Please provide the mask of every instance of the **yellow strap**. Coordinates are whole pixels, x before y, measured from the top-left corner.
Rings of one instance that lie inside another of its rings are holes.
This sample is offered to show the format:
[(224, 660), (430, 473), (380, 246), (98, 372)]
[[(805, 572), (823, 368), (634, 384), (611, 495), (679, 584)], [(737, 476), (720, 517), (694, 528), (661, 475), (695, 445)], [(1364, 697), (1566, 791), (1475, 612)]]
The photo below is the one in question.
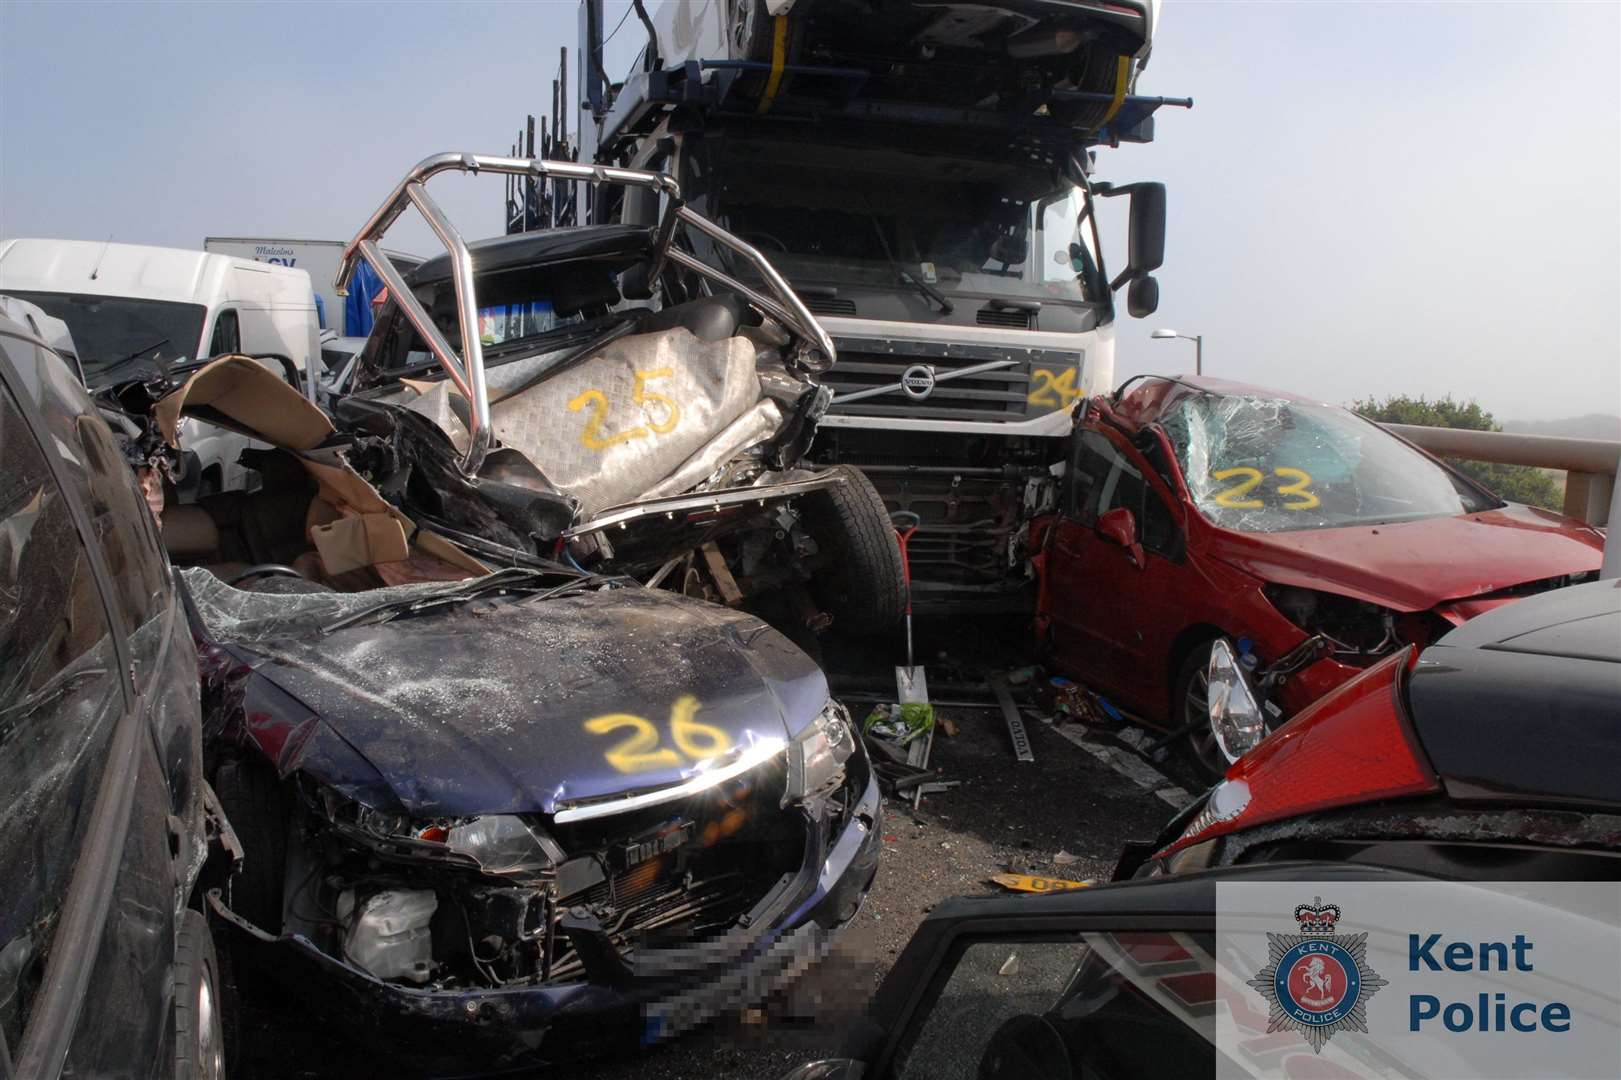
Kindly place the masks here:
[(779, 15), (774, 18), (772, 64), (766, 87), (757, 107), (757, 114), (764, 114), (770, 110), (780, 86), (785, 65), (788, 27), (788, 15)]
[(1126, 95), (1131, 70), (1132, 58), (1128, 56), (1119, 56), (1117, 62), (1117, 71), (1116, 82), (1112, 102), (1105, 116), (1098, 126), (1101, 128), (1111, 122), (1118, 112)]

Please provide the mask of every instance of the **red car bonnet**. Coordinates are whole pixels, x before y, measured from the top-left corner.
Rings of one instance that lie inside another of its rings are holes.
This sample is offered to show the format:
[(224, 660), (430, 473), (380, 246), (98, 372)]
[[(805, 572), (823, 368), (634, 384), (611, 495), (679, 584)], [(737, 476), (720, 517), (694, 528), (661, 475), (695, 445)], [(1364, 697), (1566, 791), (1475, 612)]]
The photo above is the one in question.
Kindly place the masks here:
[(1266, 823), (1331, 808), (1440, 791), (1440, 781), (1416, 739), (1402, 699), (1401, 683), (1414, 664), (1419, 650), (1407, 646), (1316, 701), (1229, 768), (1224, 780), (1213, 788), (1204, 808), (1179, 839), (1155, 855), (1160, 858), (1200, 841)]
[(1264, 581), (1336, 593), (1401, 611), (1425, 611), (1446, 601), (1485, 594), (1529, 582), (1598, 569), (1602, 559), (1602, 537), (1586, 524), (1532, 507), (1510, 506), (1496, 510), (1388, 524), (1250, 534), (1209, 527), (1209, 554)]

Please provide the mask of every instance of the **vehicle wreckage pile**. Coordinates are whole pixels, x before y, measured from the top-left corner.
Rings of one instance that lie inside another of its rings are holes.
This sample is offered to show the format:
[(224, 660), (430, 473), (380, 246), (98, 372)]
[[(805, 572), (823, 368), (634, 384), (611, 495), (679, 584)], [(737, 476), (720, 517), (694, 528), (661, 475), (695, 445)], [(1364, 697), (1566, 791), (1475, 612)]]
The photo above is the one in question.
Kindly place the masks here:
[[(1017, 648), (1062, 676), (1043, 690), (1095, 731), (1139, 719), (1213, 786), (1120, 862), (1122, 880), (1296, 859), (1441, 876), (1614, 877), (1621, 833), (1615, 738), (1616, 590), (1596, 579), (1604, 536), (1584, 523), (1505, 503), (1440, 462), (1344, 409), (1206, 378), (1151, 377), (1052, 408), (1005, 437), (962, 404), (911, 417), (873, 398), (954, 383), (963, 403), (1037, 397), (1081, 375), (971, 354), (846, 392), (840, 435), (818, 451), (841, 345), (806, 302), (854, 316), (836, 287), (791, 281), (752, 243), (684, 198), (682, 180), (705, 176), (698, 150), (662, 172), (653, 145), (694, 135), (672, 103), (707, 107), (697, 60), (662, 69), (654, 33), (641, 96), (606, 153), (650, 165), (441, 153), (412, 168), (345, 250), (340, 288), (364, 260), (387, 285), (372, 332), (335, 392), (283, 355), (238, 351), (161, 363), (82, 392), (60, 339), (7, 317), (0, 552), (7, 557), (0, 740), (80, 768), (71, 783), (19, 773), (17, 820), (41, 850), (86, 851), (71, 873), (34, 856), (12, 860), (19, 896), (0, 935), (0, 1062), (118, 1072), (118, 1053), (72, 1035), (119, 948), (153, 971), (173, 962), (181, 1074), (220, 1075), (219, 969), (210, 924), (235, 960), (345, 1010), (357, 1038), (427, 1073), (518, 1068), (655, 1043), (791, 986), (854, 918), (874, 881), (884, 840), (883, 781), (916, 806), (936, 722), (911, 645), (911, 569), (897, 519), (970, 599), (1017, 597), (1032, 632)], [(1151, 6), (1078, 4), (1047, 26), (1037, 4), (1012, 1), (945, 14), (907, 5), (906, 54), (872, 56), (864, 106), (883, 113), (924, 92), (937, 107), (1082, 127), (1095, 142), (1143, 129), (1156, 103), (1128, 94), (1147, 46)], [(1033, 155), (1045, 184), (959, 262), (895, 258), (877, 215), (881, 285), (943, 321), (967, 278), (1019, 278), (1037, 231), (1061, 232), (1049, 319), (1106, 328), (1120, 287), (1137, 315), (1154, 310), (1165, 206), (1157, 184), (1133, 192), (1132, 259), (1110, 284), (1097, 247), (1090, 164)], [(916, 988), (940, 985), (976, 918), (1126, 911), (1148, 881), (1070, 895), (951, 908), (931, 917), (876, 999), (866, 1043), (806, 1078), (897, 1067), (920, 1045)], [(835, 15), (806, 16), (820, 43), (790, 36), (785, 4), (731, 4), (724, 89), (747, 84), (762, 116), (788, 78), (850, 80), (865, 28)], [(589, 188), (600, 212), (559, 226), (466, 242), (427, 190), (451, 172), (516, 177), (527, 227), (537, 189)], [(908, 621), (894, 709), (851, 715), (817, 662), (825, 636), (898, 660), (902, 612)], [(190, 431), (245, 437), (246, 489), (179, 491)], [(907, 56), (980, 52), (992, 40), (1005, 55), (970, 82), (909, 81)], [(406, 264), (381, 246), (391, 225), (414, 208), (446, 246), (442, 257)], [(987, 302), (972, 333), (1036, 333), (1041, 300)], [(949, 474), (946, 521), (924, 520), (907, 499), (912, 476)], [(930, 469), (896, 450), (915, 434), (924, 454), (955, 439), (983, 456)], [(1550, 749), (1496, 708), (1551, 709), (1561, 737)], [(996, 520), (958, 521), (959, 468), (974, 477)], [(981, 1047), (983, 1076), (1030, 1032), (1015, 1016)], [(111, 916), (114, 894), (168, 921), (143, 939)], [(1007, 682), (991, 688), (1019, 761), (1031, 750)], [(898, 374), (876, 351), (846, 365), (849, 378)], [(884, 493), (842, 452), (873, 453)], [(1552, 706), (1531, 701), (1544, 679), (1562, 687)], [(1082, 1061), (1096, 1033), (1061, 1037)]]

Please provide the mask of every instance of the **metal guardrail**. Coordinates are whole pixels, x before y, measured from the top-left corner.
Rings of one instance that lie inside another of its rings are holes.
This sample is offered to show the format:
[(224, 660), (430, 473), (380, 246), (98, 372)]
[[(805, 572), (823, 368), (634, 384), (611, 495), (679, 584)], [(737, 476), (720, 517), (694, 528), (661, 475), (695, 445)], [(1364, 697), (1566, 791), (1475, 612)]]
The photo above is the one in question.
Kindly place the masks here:
[(1607, 529), (1602, 578), (1621, 577), (1621, 542), (1616, 539), (1621, 530), (1621, 499), (1615, 498), (1616, 477), (1621, 468), (1621, 441), (1558, 437), (1396, 424), (1384, 424), (1385, 429), (1434, 454), (1468, 460), (1560, 470), (1567, 472), (1563, 511), (1568, 515)]

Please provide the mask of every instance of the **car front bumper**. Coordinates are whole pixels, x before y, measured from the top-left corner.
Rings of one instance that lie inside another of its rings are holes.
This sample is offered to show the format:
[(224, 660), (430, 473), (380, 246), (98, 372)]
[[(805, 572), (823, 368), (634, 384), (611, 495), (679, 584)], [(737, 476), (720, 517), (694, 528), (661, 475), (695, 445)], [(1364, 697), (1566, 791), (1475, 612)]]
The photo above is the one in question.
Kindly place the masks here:
[(827, 951), (834, 934), (854, 917), (874, 881), (881, 847), (882, 811), (879, 787), (862, 754), (856, 757), (860, 772), (851, 781), (861, 794), (840, 822), (830, 814), (808, 824), (817, 831), (819, 859), (807, 859), (796, 875), (786, 877), (726, 934), (688, 946), (633, 953), (617, 976), (521, 987), (432, 990), (385, 982), (326, 953), (304, 935), (271, 936), (232, 912), (217, 889), (208, 894), (211, 906), (253, 958), (338, 1027), (413, 1073), (485, 1073), (609, 1054), (667, 1039), (725, 1012), (741, 1010), (790, 985)]

